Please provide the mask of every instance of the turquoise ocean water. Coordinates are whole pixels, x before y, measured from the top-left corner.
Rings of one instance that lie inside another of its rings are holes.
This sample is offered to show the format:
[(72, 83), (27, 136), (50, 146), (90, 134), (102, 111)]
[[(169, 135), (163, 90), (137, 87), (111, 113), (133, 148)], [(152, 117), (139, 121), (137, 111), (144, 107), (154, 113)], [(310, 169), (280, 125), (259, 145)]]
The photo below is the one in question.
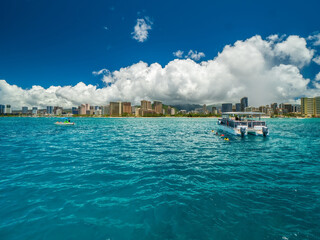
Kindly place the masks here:
[(166, 118), (131, 118), (109, 119), (75, 118), (76, 126), (54, 126), (56, 118), (0, 118), (0, 239), (104, 239), (244, 239), (320, 239), (320, 119), (269, 119), (270, 136), (266, 138), (250, 136), (244, 138), (230, 137), (230, 143), (210, 131), (216, 128), (216, 119)]

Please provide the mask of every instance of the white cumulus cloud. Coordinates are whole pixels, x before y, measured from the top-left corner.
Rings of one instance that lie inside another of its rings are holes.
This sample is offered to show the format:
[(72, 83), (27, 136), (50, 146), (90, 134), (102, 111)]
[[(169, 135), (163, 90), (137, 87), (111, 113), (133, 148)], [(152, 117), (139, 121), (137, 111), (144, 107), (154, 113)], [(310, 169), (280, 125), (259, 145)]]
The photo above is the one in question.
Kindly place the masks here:
[(185, 54), (184, 56), (184, 51), (178, 50), (175, 52), (173, 52), (173, 55), (178, 58), (188, 58), (192, 59), (196, 61), (198, 61), (203, 57), (205, 57), (205, 54), (202, 52), (195, 51), (191, 50), (189, 50), (188, 54)]
[(189, 51), (187, 56), (184, 57), (189, 58), (190, 58), (196, 61), (200, 60), (202, 57), (205, 57), (205, 54), (203, 52), (199, 52), (191, 50)]
[(178, 50), (175, 52), (173, 52), (173, 54), (175, 57), (182, 58), (184, 53), (184, 51)]
[(279, 40), (279, 38), (278, 34), (273, 34), (275, 35), (271, 35), (267, 37), (267, 40), (269, 40), (274, 42), (278, 40)]
[(92, 74), (96, 76), (103, 74), (106, 75), (110, 73), (111, 72), (107, 69), (102, 69), (98, 71), (93, 71)]
[(153, 24), (148, 17), (143, 18), (137, 19), (137, 22), (135, 26), (134, 25), (134, 30), (131, 34), (133, 35), (133, 39), (137, 40), (139, 42), (143, 42), (147, 40), (149, 32), (148, 31), (152, 29), (152, 24)]
[(309, 40), (313, 41), (313, 45), (316, 46), (320, 46), (320, 33), (318, 33), (313, 35), (312, 35), (307, 38)]
[(318, 56), (314, 58), (313, 61), (319, 65), (320, 65), (320, 56)]
[(284, 60), (286, 59), (291, 63), (298, 66), (298, 67), (302, 67), (310, 63), (311, 58), (312, 59), (315, 50), (311, 50), (306, 47), (307, 44), (305, 39), (298, 36), (292, 35), (294, 36), (289, 36), (286, 40), (275, 45), (275, 54), (280, 57)]
[[(167, 104), (188, 103), (207, 103), (239, 102), (241, 97), (248, 96), (250, 105), (256, 106), (278, 102), (294, 102), (297, 97), (320, 95), (320, 84), (310, 84), (310, 79), (304, 78), (300, 71), (309, 64), (313, 57), (314, 50), (307, 47), (305, 39), (297, 36), (290, 36), (286, 39), (274, 41), (269, 39), (263, 39), (258, 35), (242, 41), (237, 41), (232, 45), (228, 45), (213, 59), (199, 63), (189, 58), (185, 59), (176, 59), (163, 66), (158, 63), (148, 64), (142, 61), (112, 72), (105, 69), (93, 72), (93, 74), (102, 76), (102, 81), (107, 84), (102, 89), (92, 85), (87, 85), (81, 82), (74, 86), (53, 86), (46, 89), (39, 86), (34, 86), (30, 89), (26, 90), (15, 85), (11, 85), (4, 80), (0, 80), (0, 103), (8, 103), (14, 107), (29, 106), (35, 106), (58, 105), (66, 107), (76, 106), (82, 103), (89, 103), (93, 105), (105, 105), (112, 101), (130, 101), (134, 104), (138, 104), (141, 99), (160, 100)], [(320, 78), (319, 74), (313, 81)]]

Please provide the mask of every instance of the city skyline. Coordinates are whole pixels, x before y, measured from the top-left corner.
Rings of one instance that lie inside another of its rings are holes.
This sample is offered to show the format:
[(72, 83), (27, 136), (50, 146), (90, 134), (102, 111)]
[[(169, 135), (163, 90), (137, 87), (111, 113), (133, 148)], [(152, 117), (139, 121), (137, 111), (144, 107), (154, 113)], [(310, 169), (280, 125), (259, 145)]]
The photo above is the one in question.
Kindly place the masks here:
[(165, 105), (160, 101), (156, 100), (152, 102), (147, 100), (141, 100), (139, 105), (132, 105), (131, 102), (124, 102), (120, 101), (112, 102), (106, 105), (98, 106), (92, 106), (88, 103), (82, 104), (80, 106), (69, 109), (63, 109), (63, 107), (57, 106), (46, 106), (46, 109), (38, 109), (38, 107), (33, 107), (29, 110), (27, 106), (23, 106), (21, 111), (12, 109), (10, 104), (0, 104), (0, 115), (7, 115), (13, 114), (13, 110), (17, 114), (22, 114), (27, 115), (31, 113), (33, 115), (38, 115), (39, 112), (42, 115), (56, 115), (56, 116), (69, 114), (76, 115), (117, 116), (133, 116), (137, 117), (175, 115), (176, 113), (184, 115), (187, 114), (196, 114), (200, 113), (206, 115), (210, 113), (214, 115), (221, 114), (228, 112), (260, 112), (270, 116), (276, 115), (293, 114), (296, 116), (313, 117), (320, 117), (320, 96), (317, 97), (309, 98), (304, 97), (300, 99), (300, 104), (282, 103), (273, 103), (257, 107), (255, 106), (249, 105), (248, 97), (242, 97), (239, 102), (233, 103), (222, 103), (221, 107), (217, 104), (208, 105), (204, 104), (200, 107), (202, 105), (194, 105), (193, 110), (187, 110), (174, 105), (173, 106)]
[[(228, 104), (232, 104), (233, 107), (242, 111), (246, 107), (257, 107), (269, 105), (272, 105), (275, 101), (268, 102), (264, 104), (248, 104), (248, 97), (244, 96), (245, 97), (241, 97), (237, 102), (237, 100), (233, 101), (217, 102), (213, 102), (208, 104), (204, 103), (191, 103), (185, 102), (172, 104), (165, 102), (164, 102), (157, 100), (150, 100), (150, 101), (160, 102), (166, 105), (198, 105), (219, 106), (223, 107), (223, 105)], [(9, 104), (11, 107), (11, 109), (17, 110), (26, 107), (30, 108), (35, 107), (44, 109), (48, 107), (49, 106), (54, 107), (52, 106), (62, 107), (66, 109), (72, 109), (73, 107), (78, 105), (78, 106), (83, 104), (83, 101), (82, 103), (70, 105), (66, 107), (62, 104), (53, 103), (52, 101), (48, 104), (40, 103), (38, 102), (32, 105), (28, 104), (27, 104), (16, 106), (10, 102), (5, 100), (0, 102), (1, 105), (5, 105)], [(113, 101), (109, 101), (101, 104), (93, 103), (89, 101), (84, 104), (88, 104), (92, 106), (104, 106), (108, 103), (115, 102), (129, 102), (134, 106), (139, 106), (141, 100), (139, 100), (138, 101), (136, 97), (134, 102), (126, 101), (122, 101), (118, 99)], [(287, 101), (278, 102), (276, 103), (283, 104), (300, 105), (301, 103), (301, 99), (304, 98), (315, 98), (319, 97), (316, 95), (312, 95), (314, 96), (306, 97), (301, 97), (295, 100), (290, 102), (291, 101), (285, 102)], [(149, 98), (144, 98), (147, 99), (151, 99)]]
[[(253, 105), (248, 104), (248, 98), (246, 97), (242, 97), (239, 102), (231, 102), (225, 103), (227, 102), (220, 103), (204, 104), (197, 103), (199, 104), (190, 104), (186, 103), (181, 105), (208, 106), (211, 106), (223, 108), (225, 104), (226, 108), (234, 108), (238, 110), (236, 111), (244, 111), (245, 107), (250, 107), (271, 106), (275, 103), (270, 103), (262, 105)], [(120, 101), (112, 101), (108, 103), (100, 105), (99, 104), (95, 104), (85, 103), (78, 104), (80, 108), (82, 105), (93, 106), (105, 106), (109, 105), (113, 103), (129, 103), (131, 107), (132, 106), (141, 106), (144, 104), (148, 104), (148, 106), (144, 108), (146, 109), (150, 109), (151, 103), (153, 101), (153, 105), (158, 103), (162, 105), (163, 104), (170, 106), (170, 105), (175, 106), (179, 105), (181, 104), (167, 104), (157, 100), (140, 100), (138, 104), (134, 104), (130, 102)], [(63, 108), (63, 106), (55, 104), (49, 105), (32, 105), (26, 106), (26, 105), (19, 107), (12, 107), (12, 104), (7, 102), (0, 102), (0, 105), (4, 106), (5, 105), (9, 105), (11, 109), (15, 110), (27, 108), (31, 108), (35, 107), (41, 109), (45, 109), (52, 108), (56, 107), (56, 108), (60, 107)], [(293, 103), (286, 102), (280, 103), (278, 104), (300, 105), (302, 97), (297, 102)], [(246, 103), (243, 107), (241, 104), (242, 99), (246, 98)], [(66, 109), (70, 109), (74, 108), (74, 106), (73, 106), (65, 108)], [(319, 96), (314, 96), (316, 97), (310, 97), (312, 98), (316, 98)], [(49, 110), (53, 112), (53, 109)], [(141, 103), (143, 102), (148, 102), (146, 103)]]

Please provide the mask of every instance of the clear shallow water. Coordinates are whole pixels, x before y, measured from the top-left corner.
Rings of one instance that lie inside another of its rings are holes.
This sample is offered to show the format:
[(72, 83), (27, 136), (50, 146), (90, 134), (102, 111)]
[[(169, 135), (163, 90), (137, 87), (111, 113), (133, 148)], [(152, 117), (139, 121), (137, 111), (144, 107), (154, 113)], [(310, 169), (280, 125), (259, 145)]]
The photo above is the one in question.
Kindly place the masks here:
[(76, 126), (54, 126), (56, 119), (44, 118), (0, 118), (0, 239), (166, 239), (320, 239), (320, 119), (267, 119), (271, 134), (268, 138), (249, 136), (245, 138), (230, 137), (229, 144), (210, 131), (216, 128), (216, 119), (165, 118), (145, 119), (105, 119), (75, 118)]

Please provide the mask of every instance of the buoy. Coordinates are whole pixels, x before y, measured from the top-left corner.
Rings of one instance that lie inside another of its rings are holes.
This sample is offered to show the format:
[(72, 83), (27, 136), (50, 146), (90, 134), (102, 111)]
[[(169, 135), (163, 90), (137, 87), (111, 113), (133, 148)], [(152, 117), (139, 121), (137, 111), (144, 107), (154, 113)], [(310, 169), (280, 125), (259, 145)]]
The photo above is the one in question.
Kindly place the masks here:
[(224, 140), (229, 141), (229, 139), (228, 138), (224, 138)]
[(222, 138), (224, 135), (225, 134), (221, 134)]

